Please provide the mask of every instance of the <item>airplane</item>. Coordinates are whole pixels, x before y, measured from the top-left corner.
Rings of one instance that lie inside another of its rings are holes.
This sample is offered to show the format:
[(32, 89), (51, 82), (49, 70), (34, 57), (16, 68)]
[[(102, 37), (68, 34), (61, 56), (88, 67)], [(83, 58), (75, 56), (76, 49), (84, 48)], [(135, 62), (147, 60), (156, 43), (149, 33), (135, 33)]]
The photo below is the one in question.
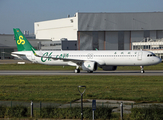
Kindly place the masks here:
[(68, 50), (54, 51), (49, 51), (37, 50), (33, 48), (33, 47), (25, 37), (18, 27), (13, 29), (17, 46), (18, 51), (14, 52), (11, 53), (12, 56), (26, 60), (28, 60), (34, 63), (49, 65), (72, 66), (74, 66), (77, 68), (73, 71), (76, 73), (80, 73), (80, 68), (89, 73), (93, 73), (92, 72), (97, 70), (98, 67), (102, 68), (103, 70), (108, 71), (116, 70), (118, 65), (119, 66), (140, 66), (141, 68), (141, 73), (144, 73), (144, 66), (155, 65), (161, 62), (162, 60), (153, 53), (149, 51), (137, 50), (80, 50), (76, 50), (70, 51), (72, 50), (66, 51)]

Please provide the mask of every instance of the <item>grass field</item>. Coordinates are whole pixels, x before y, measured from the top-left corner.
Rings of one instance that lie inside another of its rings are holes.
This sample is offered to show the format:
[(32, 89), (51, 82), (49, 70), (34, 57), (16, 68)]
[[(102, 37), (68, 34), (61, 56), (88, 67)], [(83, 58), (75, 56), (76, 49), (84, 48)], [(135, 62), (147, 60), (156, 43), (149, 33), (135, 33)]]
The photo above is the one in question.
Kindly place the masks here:
[(78, 91), (78, 86), (81, 85), (85, 85), (87, 88), (85, 93), (84, 94), (84, 99), (106, 99), (127, 100), (131, 100), (145, 102), (163, 102), (163, 81), (162, 76), (106, 76), (0, 76), (0, 100), (24, 101), (31, 101), (29, 100), (38, 101), (45, 101), (68, 102), (73, 101), (77, 99), (80, 99), (80, 95)]
[[(87, 87), (86, 91), (84, 95), (84, 99), (106, 99), (127, 100), (131, 100), (145, 102), (163, 102), (163, 81), (162, 76), (0, 76), (0, 100), (19, 101), (31, 101), (29, 100), (38, 101), (47, 101), (66, 102), (70, 102), (75, 100), (80, 99), (80, 94), (79, 94), (77, 86), (81, 85), (85, 85)], [(63, 69), (63, 66), (51, 66), (36, 64), (27, 64), (23, 65), (13, 64), (0, 64), (0, 70), (74, 70), (76, 67), (65, 66)], [(144, 70), (163, 70), (163, 63), (152, 66), (146, 66)], [(118, 66), (118, 70), (140, 70), (139, 66)]]
[[(0, 64), (0, 70), (74, 70), (75, 68), (76, 67), (67, 66), (62, 67), (64, 66), (51, 66), (39, 64), (26, 64), (22, 65), (14, 64)], [(163, 70), (163, 63), (161, 63), (156, 65), (150, 66), (145, 66), (144, 69), (147, 70)], [(117, 70), (140, 70), (140, 67), (138, 66), (119, 66), (118, 65)], [(100, 68), (97, 70), (101, 70)]]

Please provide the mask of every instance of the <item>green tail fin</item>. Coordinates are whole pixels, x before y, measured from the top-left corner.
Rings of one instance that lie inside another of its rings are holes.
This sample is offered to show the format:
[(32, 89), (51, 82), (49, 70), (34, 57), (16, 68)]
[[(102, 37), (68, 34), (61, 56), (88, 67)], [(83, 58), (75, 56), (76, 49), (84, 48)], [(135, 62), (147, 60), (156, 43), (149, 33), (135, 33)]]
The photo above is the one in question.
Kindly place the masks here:
[(18, 51), (32, 51), (32, 49), (34, 49), (27, 39), (25, 37), (22, 32), (21, 32), (19, 28), (14, 28), (16, 29), (13, 29), (16, 41)]

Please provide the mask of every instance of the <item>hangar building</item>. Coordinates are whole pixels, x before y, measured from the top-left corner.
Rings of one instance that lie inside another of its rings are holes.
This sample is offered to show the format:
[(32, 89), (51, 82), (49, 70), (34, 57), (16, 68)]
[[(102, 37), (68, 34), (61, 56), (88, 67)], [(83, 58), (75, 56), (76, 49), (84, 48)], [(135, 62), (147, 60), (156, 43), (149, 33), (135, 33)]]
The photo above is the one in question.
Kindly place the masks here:
[(163, 18), (163, 12), (141, 12), (139, 13), (77, 13), (72, 17), (65, 18), (61, 19), (38, 22), (34, 22), (34, 27), (35, 31), (36, 39), (50, 39), (53, 41), (58, 41), (63, 38), (64, 38), (71, 41), (77, 41), (76, 46), (78, 50), (92, 50), (96, 49), (103, 50), (127, 50), (132, 49), (132, 42), (139, 42), (145, 39), (162, 39), (163, 37), (163, 26), (162, 22)]

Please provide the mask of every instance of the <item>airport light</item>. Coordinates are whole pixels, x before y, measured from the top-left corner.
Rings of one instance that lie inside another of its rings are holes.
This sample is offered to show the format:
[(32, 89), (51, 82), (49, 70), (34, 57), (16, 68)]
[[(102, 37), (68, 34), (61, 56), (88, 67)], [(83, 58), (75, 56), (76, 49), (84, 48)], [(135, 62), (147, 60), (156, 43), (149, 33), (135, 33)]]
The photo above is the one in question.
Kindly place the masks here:
[(86, 89), (86, 86), (78, 86), (78, 90), (81, 96), (81, 120), (83, 120), (83, 95)]

